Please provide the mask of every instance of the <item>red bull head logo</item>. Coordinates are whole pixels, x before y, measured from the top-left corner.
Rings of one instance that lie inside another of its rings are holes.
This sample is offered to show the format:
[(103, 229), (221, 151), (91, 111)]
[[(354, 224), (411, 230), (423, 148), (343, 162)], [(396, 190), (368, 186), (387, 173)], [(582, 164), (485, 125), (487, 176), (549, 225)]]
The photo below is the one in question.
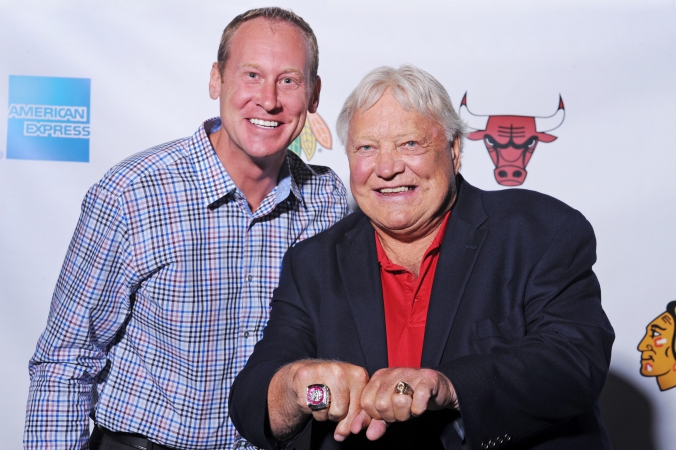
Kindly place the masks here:
[(498, 115), (484, 116), (471, 113), (467, 106), (466, 92), (459, 108), (460, 115), (467, 123), (472, 132), (466, 137), (471, 140), (483, 140), (490, 156), (495, 166), (494, 175), (497, 182), (504, 186), (518, 186), (524, 183), (527, 173), (526, 168), (539, 141), (547, 143), (554, 141), (557, 137), (546, 133), (557, 128), (562, 124), (565, 117), (565, 111), (563, 102), (560, 96), (558, 109), (553, 115), (546, 117), (539, 117), (508, 115)]

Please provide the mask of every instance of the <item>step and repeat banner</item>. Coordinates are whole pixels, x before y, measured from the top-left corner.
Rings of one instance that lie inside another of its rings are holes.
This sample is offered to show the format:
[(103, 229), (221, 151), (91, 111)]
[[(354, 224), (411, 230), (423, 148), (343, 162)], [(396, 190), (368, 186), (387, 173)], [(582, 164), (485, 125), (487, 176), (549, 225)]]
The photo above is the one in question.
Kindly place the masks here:
[[(616, 449), (676, 449), (676, 392), (675, 322), (666, 305), (676, 298), (676, 9), (675, 0), (558, 1), (298, 0), (276, 3), (294, 10), (309, 22), (318, 36), (323, 87), (319, 108), (291, 148), (309, 163), (330, 166), (347, 182), (347, 159), (335, 133), (335, 121), (345, 98), (363, 76), (376, 66), (412, 63), (428, 71), (443, 83), (470, 129), (462, 161), (462, 174), (473, 184), (486, 190), (524, 188), (549, 194), (580, 210), (594, 226), (598, 241), (596, 271), (602, 286), (604, 307), (616, 331), (611, 371), (602, 399), (603, 414)], [(0, 434), (3, 448), (20, 449), (28, 384), (27, 364), (46, 321), (51, 296), (86, 190), (117, 162), (140, 150), (194, 133), (203, 120), (218, 115), (218, 103), (209, 99), (207, 84), (223, 27), (238, 13), (270, 3), (247, 1), (161, 1), (133, 2), (4, 0), (0, 5), (0, 319)], [(505, 149), (499, 129), (520, 129), (519, 146)]]

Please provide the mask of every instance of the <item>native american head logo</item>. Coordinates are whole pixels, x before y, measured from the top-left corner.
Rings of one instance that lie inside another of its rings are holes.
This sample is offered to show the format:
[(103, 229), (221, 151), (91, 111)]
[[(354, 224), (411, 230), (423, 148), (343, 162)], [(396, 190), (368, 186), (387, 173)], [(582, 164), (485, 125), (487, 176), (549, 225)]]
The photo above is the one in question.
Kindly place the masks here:
[(637, 348), (641, 353), (641, 363), (640, 374), (646, 377), (656, 377), (659, 388), (662, 391), (676, 387), (676, 301), (670, 301), (665, 311), (646, 326), (646, 333)]
[(300, 156), (302, 151), (309, 162), (315, 154), (318, 142), (324, 148), (328, 150), (332, 149), (332, 137), (329, 129), (325, 122), (318, 113), (308, 113), (304, 126), (300, 134), (290, 145), (289, 149)]
[(545, 117), (506, 115), (478, 115), (471, 113), (467, 105), (467, 93), (464, 94), (459, 110), (461, 118), (467, 122), (468, 126), (472, 132), (466, 137), (471, 140), (483, 140), (490, 156), (495, 166), (494, 176), (498, 184), (505, 186), (518, 186), (524, 183), (527, 174), (526, 167), (539, 141), (547, 143), (554, 141), (557, 137), (547, 133), (557, 128), (562, 124), (565, 117), (565, 111), (563, 102), (560, 95), (558, 108), (553, 115)]

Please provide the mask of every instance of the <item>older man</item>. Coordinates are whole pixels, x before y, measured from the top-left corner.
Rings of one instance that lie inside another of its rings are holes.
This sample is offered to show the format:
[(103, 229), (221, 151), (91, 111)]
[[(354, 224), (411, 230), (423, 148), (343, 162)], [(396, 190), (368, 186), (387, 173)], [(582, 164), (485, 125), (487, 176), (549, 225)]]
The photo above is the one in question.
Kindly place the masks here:
[[(316, 111), (320, 90), (317, 41), (308, 23), (292, 12), (278, 8), (253, 9), (237, 17), (225, 28), (209, 84), (210, 97), (220, 100), (220, 118), (205, 121), (192, 137), (170, 142), (131, 157), (112, 169), (89, 191), (53, 297), (48, 324), (30, 364), (31, 382), (24, 440), (27, 449), (227, 449), (248, 447), (229, 421), (227, 403), (229, 387), (263, 332), (272, 291), (277, 285), (283, 254), (290, 246), (331, 226), (347, 213), (346, 190), (336, 175), (327, 168), (308, 166), (286, 149), (302, 130), (308, 113)], [(88, 443), (90, 411), (97, 425)]]
[[(350, 216), (327, 231), (292, 248), (285, 256), (279, 287), (273, 295), (271, 316), (261, 341), (231, 390), (231, 416), (240, 433), (258, 445), (272, 448), (296, 440), (312, 417), (311, 448), (406, 448), (486, 449), (510, 446), (526, 449), (611, 448), (600, 417), (597, 400), (606, 378), (614, 333), (601, 307), (599, 285), (591, 267), (595, 261), (595, 240), (592, 228), (579, 212), (548, 196), (523, 190), (484, 192), (470, 185), (458, 174), (463, 127), (444, 88), (430, 75), (409, 65), (398, 69), (380, 68), (367, 75), (347, 100), (338, 120), (338, 133), (346, 142), (353, 194), (362, 212)], [(301, 270), (308, 260), (316, 263), (313, 271)]]

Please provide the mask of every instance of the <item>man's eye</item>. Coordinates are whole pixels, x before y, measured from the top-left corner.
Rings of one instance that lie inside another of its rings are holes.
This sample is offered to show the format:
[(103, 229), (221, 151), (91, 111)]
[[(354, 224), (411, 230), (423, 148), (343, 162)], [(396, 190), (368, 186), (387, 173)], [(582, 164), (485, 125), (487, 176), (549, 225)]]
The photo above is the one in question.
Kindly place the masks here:
[(413, 141), (409, 141), (404, 144), (408, 147), (413, 147), (417, 146), (417, 142)]
[(257, 77), (257, 74), (253, 73), (248, 73), (249, 78), (253, 78), (252, 79)]
[(653, 337), (653, 338), (658, 336), (662, 336), (661, 335), (658, 330), (652, 330), (651, 337)]
[(285, 78), (281, 81), (285, 84), (290, 84), (294, 81), (290, 78)]
[(358, 147), (357, 150), (362, 150), (367, 151), (372, 149), (373, 148), (369, 145), (365, 145)]

